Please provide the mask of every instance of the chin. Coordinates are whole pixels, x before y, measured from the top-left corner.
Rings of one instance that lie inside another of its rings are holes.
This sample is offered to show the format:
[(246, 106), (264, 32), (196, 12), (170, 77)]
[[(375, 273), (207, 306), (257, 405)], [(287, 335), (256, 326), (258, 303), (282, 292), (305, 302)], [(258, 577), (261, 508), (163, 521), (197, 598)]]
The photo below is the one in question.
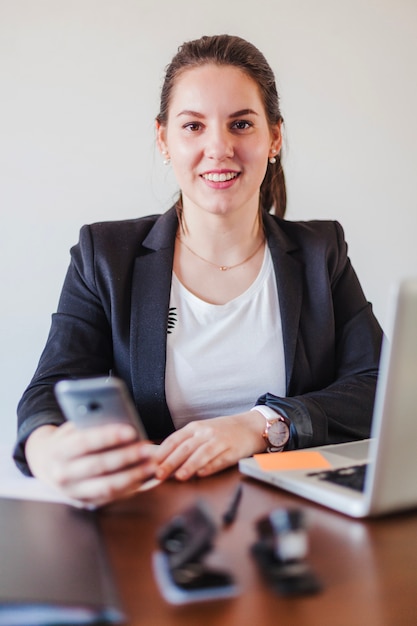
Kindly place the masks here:
[(211, 202), (201, 203), (200, 207), (207, 212), (216, 215), (222, 215), (226, 216), (237, 212), (241, 209), (242, 205), (235, 202), (225, 201), (220, 199), (220, 201), (215, 202)]

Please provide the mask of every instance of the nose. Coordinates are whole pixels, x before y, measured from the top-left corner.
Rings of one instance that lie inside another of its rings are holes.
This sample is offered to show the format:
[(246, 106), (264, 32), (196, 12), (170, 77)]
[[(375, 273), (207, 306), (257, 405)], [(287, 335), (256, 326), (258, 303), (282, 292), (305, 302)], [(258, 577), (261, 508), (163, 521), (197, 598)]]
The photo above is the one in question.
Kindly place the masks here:
[(211, 128), (209, 132), (206, 132), (206, 140), (205, 153), (207, 157), (214, 160), (221, 161), (233, 157), (234, 153), (233, 138), (226, 128), (214, 127), (216, 128)]

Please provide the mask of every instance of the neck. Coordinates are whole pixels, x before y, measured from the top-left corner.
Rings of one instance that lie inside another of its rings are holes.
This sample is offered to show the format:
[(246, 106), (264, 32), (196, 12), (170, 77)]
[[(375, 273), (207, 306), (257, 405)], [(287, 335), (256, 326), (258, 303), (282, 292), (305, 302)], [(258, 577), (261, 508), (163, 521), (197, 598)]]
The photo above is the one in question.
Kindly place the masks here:
[(198, 250), (200, 254), (205, 255), (209, 258), (221, 256), (227, 260), (233, 260), (234, 256), (241, 258), (243, 254), (249, 253), (256, 245), (264, 239), (263, 228), (259, 211), (232, 216), (228, 215), (207, 214), (202, 217), (193, 211), (182, 210), (180, 219), (179, 236), (183, 241), (191, 246), (194, 250)]

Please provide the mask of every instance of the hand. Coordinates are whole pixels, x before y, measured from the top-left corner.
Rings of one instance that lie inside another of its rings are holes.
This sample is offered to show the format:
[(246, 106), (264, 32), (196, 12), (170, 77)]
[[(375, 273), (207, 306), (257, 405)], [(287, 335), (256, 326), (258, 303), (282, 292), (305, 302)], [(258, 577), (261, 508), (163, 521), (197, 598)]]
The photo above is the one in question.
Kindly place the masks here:
[(202, 477), (212, 474), (237, 463), (239, 459), (265, 450), (265, 443), (262, 436), (265, 425), (265, 419), (256, 410), (241, 414), (191, 422), (164, 440), (156, 453), (156, 458), (159, 464), (156, 477), (163, 480), (172, 475), (179, 480), (186, 480), (195, 475)]
[(132, 427), (118, 424), (114, 424), (83, 429), (77, 429), (74, 424), (67, 422), (60, 426), (43, 426), (33, 432), (26, 443), (26, 454), (29, 466), (34, 476), (57, 488), (70, 498), (99, 506), (130, 495), (136, 491), (144, 481), (154, 476), (156, 468), (154, 447), (147, 442), (139, 442)]

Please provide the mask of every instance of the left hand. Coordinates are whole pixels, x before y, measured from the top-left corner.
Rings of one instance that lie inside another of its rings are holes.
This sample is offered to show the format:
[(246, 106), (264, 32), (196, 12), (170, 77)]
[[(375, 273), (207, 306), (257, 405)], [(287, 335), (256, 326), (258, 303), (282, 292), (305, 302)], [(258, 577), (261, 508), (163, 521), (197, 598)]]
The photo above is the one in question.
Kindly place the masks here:
[(230, 416), (224, 416), (191, 422), (165, 439), (160, 446), (156, 454), (156, 461), (160, 464), (155, 476), (163, 480), (171, 476), (183, 481), (195, 476), (207, 476), (237, 463), (240, 459), (265, 450), (265, 443), (262, 437), (262, 433), (265, 427), (265, 418), (255, 410), (248, 412)]

